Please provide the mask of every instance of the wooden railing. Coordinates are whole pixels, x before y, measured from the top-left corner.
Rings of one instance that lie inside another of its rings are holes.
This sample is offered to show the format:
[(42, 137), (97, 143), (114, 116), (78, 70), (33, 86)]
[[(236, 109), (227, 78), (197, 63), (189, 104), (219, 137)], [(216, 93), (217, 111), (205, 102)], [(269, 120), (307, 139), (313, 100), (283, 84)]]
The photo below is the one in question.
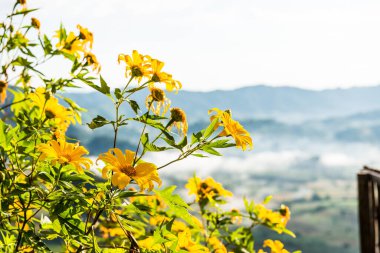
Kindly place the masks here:
[(360, 227), (360, 237), (361, 253), (380, 253), (380, 204), (380, 170), (365, 167), (357, 174), (358, 184), (358, 203)]

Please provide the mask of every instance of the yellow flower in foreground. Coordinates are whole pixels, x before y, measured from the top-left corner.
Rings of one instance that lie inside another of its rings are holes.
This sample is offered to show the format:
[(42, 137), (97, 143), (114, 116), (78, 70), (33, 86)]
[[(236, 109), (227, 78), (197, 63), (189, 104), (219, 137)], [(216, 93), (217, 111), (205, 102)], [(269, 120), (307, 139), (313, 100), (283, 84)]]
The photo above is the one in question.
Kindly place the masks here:
[(85, 51), (83, 41), (82, 41), (72, 32), (69, 33), (66, 38), (63, 38), (63, 35), (62, 35), (60, 30), (59, 29), (54, 37), (58, 37), (59, 41), (56, 45), (57, 49), (65, 53), (73, 55), (77, 58), (81, 57), (80, 56), (80, 52), (81, 52)]
[(188, 125), (185, 112), (182, 109), (178, 108), (175, 107), (170, 110), (171, 114), (171, 115), (170, 119), (171, 123), (169, 127), (170, 128), (173, 126), (175, 126), (178, 130), (179, 133), (185, 135), (187, 134), (188, 126)]
[(165, 72), (162, 72), (162, 68), (164, 67), (164, 63), (160, 61), (155, 59), (151, 59), (151, 69), (152, 71), (151, 76), (152, 74), (151, 81), (154, 83), (163, 83), (165, 84), (168, 91), (172, 91), (174, 89), (178, 90), (182, 88), (182, 84), (179, 81), (172, 79), (172, 75), (169, 74)]
[(221, 197), (232, 196), (232, 193), (229, 191), (224, 189), (222, 185), (214, 180), (213, 178), (209, 177), (204, 180), (202, 180), (198, 177), (194, 177), (189, 179), (188, 184), (187, 182), (186, 187), (189, 191), (189, 195), (193, 195), (192, 194), (196, 195), (196, 201), (208, 200), (211, 201)]
[(93, 33), (91, 32), (86, 28), (85, 28), (78, 24), (77, 27), (78, 28), (80, 33), (79, 35), (79, 39), (83, 40), (84, 44), (89, 44), (89, 48), (91, 49), (93, 45)]
[(170, 106), (170, 101), (166, 96), (164, 91), (158, 88), (152, 87), (148, 88), (150, 89), (151, 94), (147, 96), (146, 101), (145, 100), (147, 109), (151, 110), (154, 114), (159, 115), (165, 115)]
[(103, 169), (102, 174), (104, 178), (107, 178), (107, 174), (110, 169), (114, 172), (111, 179), (113, 185), (117, 186), (121, 189), (125, 188), (129, 184), (132, 179), (139, 185), (141, 191), (147, 188), (150, 190), (152, 190), (154, 186), (153, 181), (161, 185), (161, 180), (158, 175), (157, 168), (153, 163), (145, 162), (141, 160), (133, 167), (133, 162), (135, 157), (135, 153), (129, 150), (126, 150), (124, 155), (120, 149), (116, 148), (112, 148), (107, 152), (99, 155), (98, 160), (101, 160), (107, 164)]
[(30, 94), (30, 98), (34, 104), (40, 108), (47, 119), (52, 120), (57, 128), (63, 132), (65, 132), (71, 123), (75, 124), (74, 112), (59, 104), (58, 99), (50, 95), (48, 99), (46, 99), (46, 93), (45, 89), (40, 87), (41, 88), (37, 88), (35, 92)]
[(6, 81), (0, 80), (0, 103), (4, 103), (5, 100), (7, 96), (6, 90), (7, 90), (8, 85)]
[(132, 56), (121, 54), (118, 57), (118, 62), (123, 61), (126, 63), (126, 75), (129, 75), (137, 79), (139, 83), (143, 77), (145, 77), (149, 78), (150, 76), (150, 66), (149, 61), (148, 63), (146, 59), (147, 57), (140, 54), (137, 50), (133, 50), (132, 55)]
[(288, 250), (284, 249), (284, 246), (282, 242), (278, 240), (272, 241), (274, 240), (267, 239), (266, 241), (265, 239), (263, 246), (265, 247), (269, 247), (271, 249), (271, 253), (291, 253)]
[(83, 167), (89, 169), (92, 164), (91, 159), (82, 157), (84, 155), (89, 153), (83, 146), (79, 146), (79, 144), (68, 143), (63, 139), (57, 140), (52, 140), (45, 144), (39, 144), (37, 147), (40, 152), (42, 152), (40, 159), (49, 159), (53, 161), (53, 164), (57, 162), (62, 165), (71, 164), (77, 169), (79, 173), (83, 173)]
[(210, 117), (212, 118), (209, 119), (214, 120), (216, 117), (219, 121), (219, 122), (217, 126), (221, 125), (224, 126), (224, 130), (218, 135), (223, 136), (232, 136), (234, 139), (237, 147), (242, 148), (240, 149), (244, 150), (249, 146), (251, 150), (253, 147), (253, 143), (249, 133), (239, 122), (232, 119), (231, 117), (231, 113), (228, 111), (222, 111), (218, 108), (214, 108), (210, 110), (209, 109), (209, 113), (216, 112), (216, 114)]
[(213, 249), (213, 251), (211, 252), (218, 253), (227, 253), (227, 249), (226, 248), (223, 244), (217, 237), (214, 236), (212, 237), (208, 240), (208, 244), (210, 244)]

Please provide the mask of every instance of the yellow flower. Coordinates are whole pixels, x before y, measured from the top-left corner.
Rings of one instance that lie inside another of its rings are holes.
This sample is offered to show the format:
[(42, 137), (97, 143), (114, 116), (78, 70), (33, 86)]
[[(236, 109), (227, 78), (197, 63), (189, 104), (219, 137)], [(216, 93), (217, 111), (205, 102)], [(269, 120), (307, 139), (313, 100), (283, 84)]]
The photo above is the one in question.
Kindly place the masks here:
[(152, 74), (151, 81), (154, 83), (163, 83), (165, 84), (168, 91), (172, 91), (174, 89), (178, 90), (182, 88), (182, 84), (179, 81), (172, 79), (172, 75), (169, 74), (165, 72), (162, 72), (162, 68), (164, 67), (164, 63), (160, 61), (155, 59), (151, 59), (151, 67), (152, 71), (151, 76)]
[(6, 81), (0, 80), (0, 103), (4, 103), (5, 100), (7, 96), (7, 92), (6, 92), (8, 85), (8, 83)]
[(269, 247), (271, 249), (271, 253), (291, 253), (288, 250), (284, 249), (284, 246), (282, 242), (278, 240), (272, 241), (274, 240), (267, 239), (266, 241), (265, 239), (263, 246), (265, 247)]
[(32, 26), (39, 30), (40, 28), (40, 21), (36, 18), (32, 17), (31, 20), (31, 26)]
[(146, 101), (145, 100), (147, 109), (151, 110), (154, 114), (159, 115), (165, 115), (170, 106), (170, 101), (166, 96), (164, 91), (158, 88), (154, 87), (149, 87), (151, 94), (147, 96)]
[(80, 56), (80, 52), (81, 52), (85, 51), (83, 41), (82, 41), (72, 32), (69, 33), (65, 39), (60, 30), (59, 29), (54, 37), (58, 37), (59, 41), (56, 45), (57, 49), (65, 53), (73, 55), (77, 58), (81, 57)]
[(154, 186), (153, 181), (161, 185), (161, 180), (158, 175), (157, 168), (154, 164), (146, 162), (141, 160), (133, 167), (133, 162), (135, 157), (135, 153), (129, 150), (125, 150), (125, 156), (119, 148), (112, 148), (106, 153), (100, 154), (98, 160), (101, 160), (107, 164), (103, 169), (102, 174), (104, 178), (107, 178), (107, 174), (109, 170), (113, 170), (112, 179), (112, 184), (119, 187), (119, 189), (124, 189), (133, 179), (139, 186), (141, 191), (147, 188), (151, 191)]
[(92, 53), (90, 52), (86, 52), (88, 53), (85, 53), (84, 57), (86, 61), (86, 63), (87, 65), (92, 66), (93, 71), (97, 71), (95, 72), (99, 73), (101, 69), (101, 67), (98, 61), (96, 56)]
[[(75, 120), (73, 112), (65, 107), (59, 104), (58, 99), (46, 93), (45, 89), (40, 87), (41, 88), (37, 88), (35, 92), (30, 94), (30, 98), (35, 105), (40, 108), (47, 119), (52, 121), (58, 129), (62, 131), (62, 132), (66, 132), (67, 129), (71, 123), (75, 124)], [(45, 97), (48, 96), (48, 99)]]
[(234, 139), (237, 147), (242, 148), (240, 149), (244, 150), (249, 146), (251, 150), (253, 147), (253, 143), (249, 133), (239, 122), (232, 119), (231, 116), (231, 112), (229, 111), (222, 111), (218, 108), (214, 108), (210, 110), (209, 109), (209, 113), (216, 112), (216, 114), (211, 116), (210, 120), (213, 121), (216, 117), (219, 121), (216, 127), (220, 126), (220, 125), (224, 126), (224, 130), (218, 135), (223, 136), (232, 136)]
[(108, 228), (102, 225), (100, 225), (100, 228), (99, 228), (102, 234), (102, 237), (106, 239), (110, 237), (116, 237), (124, 235), (124, 231), (119, 227)]
[(89, 44), (89, 48), (91, 49), (93, 45), (93, 33), (91, 32), (86, 28), (85, 28), (78, 24), (77, 27), (78, 28), (80, 33), (79, 35), (79, 39), (83, 40), (84, 44)]
[(89, 153), (83, 146), (79, 146), (79, 144), (68, 143), (63, 139), (57, 140), (52, 140), (45, 144), (39, 144), (37, 147), (40, 152), (42, 152), (40, 159), (51, 159), (53, 163), (57, 162), (62, 165), (71, 164), (77, 169), (79, 173), (83, 173), (83, 167), (89, 169), (92, 164), (91, 159), (82, 157), (84, 155)]
[(281, 222), (285, 227), (290, 219), (291, 215), (290, 209), (287, 206), (282, 204), (280, 207), (279, 213), (280, 213), (282, 217)]
[(214, 236), (212, 237), (208, 240), (208, 244), (210, 244), (213, 249), (213, 251), (211, 252), (218, 253), (227, 253), (227, 249), (226, 248), (223, 244), (217, 237)]
[(171, 114), (170, 120), (171, 122), (169, 129), (173, 126), (175, 126), (178, 130), (179, 134), (187, 135), (188, 125), (185, 112), (181, 109), (175, 107), (170, 110)]
[(189, 191), (189, 195), (193, 195), (192, 194), (196, 195), (196, 201), (198, 202), (204, 200), (208, 200), (210, 201), (218, 199), (219, 197), (223, 197), (232, 196), (231, 192), (224, 189), (222, 185), (214, 180), (213, 178), (209, 177), (204, 180), (202, 180), (198, 177), (194, 177), (196, 178), (190, 178), (187, 184), (186, 183), (186, 187)]
[[(268, 226), (273, 230), (281, 234), (285, 231), (286, 227), (287, 224), (290, 219), (290, 211), (288, 207), (284, 205), (281, 205), (281, 207), (279, 211), (275, 211), (267, 208), (262, 204), (257, 204), (254, 208), (254, 212), (256, 216), (260, 221)], [(295, 237), (295, 235), (290, 231), (285, 232), (287, 233), (293, 237)]]
[(137, 50), (133, 50), (132, 55), (132, 56), (121, 54), (118, 57), (118, 62), (123, 61), (126, 63), (126, 73), (127, 77), (129, 75), (137, 79), (139, 83), (143, 77), (145, 77), (149, 78), (150, 76), (150, 65), (149, 63), (146, 59), (147, 57), (140, 54)]
[(153, 236), (150, 236), (142, 240), (139, 240), (138, 243), (139, 247), (145, 249), (153, 251), (156, 251), (161, 252), (165, 250), (163, 246), (162, 246), (160, 242), (156, 241)]

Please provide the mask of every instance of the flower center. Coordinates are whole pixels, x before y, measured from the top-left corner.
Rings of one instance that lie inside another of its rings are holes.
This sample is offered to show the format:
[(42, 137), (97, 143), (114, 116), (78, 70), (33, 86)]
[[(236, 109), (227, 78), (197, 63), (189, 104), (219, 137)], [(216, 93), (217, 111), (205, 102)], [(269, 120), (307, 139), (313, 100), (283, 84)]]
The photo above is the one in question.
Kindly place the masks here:
[(0, 89), (3, 90), (7, 85), (8, 84), (4, 81), (0, 80)]
[(142, 71), (141, 70), (138, 66), (134, 66), (131, 68), (132, 76), (137, 77), (139, 77), (143, 75)]
[(159, 76), (155, 73), (154, 75), (153, 73), (152, 80), (154, 82), (160, 82), (161, 81)]
[(48, 119), (50, 119), (55, 118), (55, 114), (50, 110), (45, 110), (45, 114)]
[(129, 176), (135, 176), (136, 174), (136, 169), (132, 166), (128, 166), (120, 168), (120, 171), (125, 174)]
[(153, 98), (154, 101), (160, 102), (164, 101), (165, 97), (165, 94), (163, 90), (156, 88), (152, 88), (151, 90), (151, 94)]
[(186, 117), (184, 111), (182, 109), (178, 108), (172, 108), (171, 111), (171, 119), (175, 122), (184, 122), (186, 121)]

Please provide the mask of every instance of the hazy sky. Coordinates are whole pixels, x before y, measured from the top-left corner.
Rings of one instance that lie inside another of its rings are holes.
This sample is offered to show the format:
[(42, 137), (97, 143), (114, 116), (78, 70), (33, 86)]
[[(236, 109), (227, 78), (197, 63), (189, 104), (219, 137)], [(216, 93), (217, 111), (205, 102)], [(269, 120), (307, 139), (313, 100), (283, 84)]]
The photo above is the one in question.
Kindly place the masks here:
[[(380, 83), (380, 0), (374, 0), (137, 0), (30, 0), (29, 6), (42, 8), (36, 16), (40, 18), (43, 32), (50, 34), (63, 22), (68, 30), (74, 30), (79, 23), (93, 31), (95, 38), (94, 50), (102, 65), (102, 74), (115, 85), (120, 84), (123, 80), (123, 70), (116, 62), (118, 53), (129, 53), (134, 49), (164, 61), (166, 70), (183, 83), (184, 89), (195, 90), (231, 89), (252, 84), (287, 85), (315, 89), (342, 87), (375, 85)], [(11, 0), (0, 0), (1, 14), (10, 4)]]

